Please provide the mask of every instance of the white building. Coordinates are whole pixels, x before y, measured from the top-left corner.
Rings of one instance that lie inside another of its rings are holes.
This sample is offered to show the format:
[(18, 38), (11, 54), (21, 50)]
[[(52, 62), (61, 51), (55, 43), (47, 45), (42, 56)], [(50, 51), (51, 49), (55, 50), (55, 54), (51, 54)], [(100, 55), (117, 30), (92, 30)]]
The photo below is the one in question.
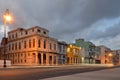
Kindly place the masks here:
[(112, 64), (113, 62), (113, 54), (110, 48), (106, 48), (108, 47), (101, 45), (103, 46), (97, 46), (98, 50), (97, 48), (97, 54), (100, 54), (96, 56), (99, 58), (97, 59), (100, 59), (100, 63), (103, 64)]
[(58, 62), (59, 64), (63, 64), (67, 63), (67, 46), (66, 42), (60, 42), (59, 40), (58, 45), (58, 54), (59, 52)]

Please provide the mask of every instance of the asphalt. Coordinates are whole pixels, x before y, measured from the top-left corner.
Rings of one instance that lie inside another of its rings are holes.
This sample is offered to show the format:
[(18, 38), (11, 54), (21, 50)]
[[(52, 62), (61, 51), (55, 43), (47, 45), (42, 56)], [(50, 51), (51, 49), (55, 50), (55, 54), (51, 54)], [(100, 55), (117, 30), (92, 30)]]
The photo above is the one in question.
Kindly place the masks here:
[(60, 76), (64, 76), (76, 74), (81, 73), (95, 71), (106, 69), (109, 69), (113, 67), (100, 67), (96, 66), (98, 67), (92, 66), (81, 66), (77, 65), (79, 66), (73, 65), (69, 65), (71, 66), (65, 66), (59, 67), (61, 66), (57, 67), (59, 66), (48, 67), (50, 66), (43, 67), (45, 66), (41, 67), (33, 67), (35, 68), (31, 67), (25, 67), (27, 68), (22, 67), (14, 68), (15, 67), (11, 68), (1, 68), (0, 71), (0, 80), (39, 80), (43, 79), (56, 77)]
[[(120, 67), (116, 67), (112, 68), (106, 69), (94, 71), (82, 73), (73, 74), (71, 75), (67, 75), (56, 77), (41, 79), (44, 80), (120, 80), (120, 74), (119, 76), (120, 72)], [(39, 80), (41, 80), (40, 78)]]

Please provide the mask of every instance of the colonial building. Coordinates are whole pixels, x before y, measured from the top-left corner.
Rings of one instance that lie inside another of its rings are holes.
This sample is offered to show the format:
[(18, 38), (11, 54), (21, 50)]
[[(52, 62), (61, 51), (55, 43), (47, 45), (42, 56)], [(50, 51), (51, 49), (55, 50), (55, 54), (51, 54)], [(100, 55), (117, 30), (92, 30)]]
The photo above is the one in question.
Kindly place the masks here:
[(67, 50), (67, 63), (70, 64), (76, 64), (81, 63), (81, 59), (80, 52), (81, 48), (73, 45), (71, 44), (69, 44)]
[(100, 62), (102, 64), (113, 64), (113, 53), (111, 49), (105, 46), (98, 46), (96, 47), (100, 49), (98, 49)]
[(66, 64), (67, 60), (67, 53), (66, 55), (67, 51), (67, 43), (65, 42), (60, 42), (59, 40), (58, 45), (58, 54), (59, 52), (58, 63), (61, 64)]
[(113, 62), (115, 65), (119, 64), (120, 66), (120, 50), (113, 50)]
[(87, 63), (91, 64), (95, 63), (95, 54), (96, 56), (95, 51), (95, 46), (92, 42), (86, 41), (83, 39), (76, 39), (75, 43), (72, 44), (79, 47), (81, 47), (82, 51), (82, 61), (83, 63)]
[(8, 33), (7, 53), (7, 59), (12, 61), (12, 65), (54, 65), (58, 64), (58, 50), (57, 46), (58, 46), (57, 42), (58, 42), (56, 39), (49, 37), (49, 31), (46, 29), (36, 26), (28, 29), (20, 28), (19, 28), (15, 30), (13, 30), (9, 32)]

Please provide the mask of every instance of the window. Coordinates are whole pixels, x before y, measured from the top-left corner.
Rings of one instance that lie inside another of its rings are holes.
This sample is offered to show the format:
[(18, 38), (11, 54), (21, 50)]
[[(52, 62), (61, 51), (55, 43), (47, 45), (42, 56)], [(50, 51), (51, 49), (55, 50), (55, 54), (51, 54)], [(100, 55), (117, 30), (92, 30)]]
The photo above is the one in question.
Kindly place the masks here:
[(33, 47), (35, 47), (35, 39), (33, 39)]
[(15, 45), (15, 50), (17, 50), (17, 41)]
[(32, 32), (34, 32), (34, 29), (32, 29)]
[(50, 42), (50, 50), (52, 50), (52, 46)]
[(21, 43), (19, 41), (19, 49), (21, 49)]
[(12, 38), (14, 39), (14, 34), (12, 34)]
[(16, 34), (16, 39), (17, 37), (17, 32)]
[(26, 48), (26, 39), (24, 42), (24, 48)]
[(39, 38), (38, 42), (38, 46), (40, 49), (41, 44), (41, 40)]
[(22, 32), (21, 30), (21, 34), (22, 36)]
[(25, 32), (26, 36), (28, 32), (26, 30)]
[(46, 34), (45, 30), (43, 33)]
[(21, 54), (21, 58), (23, 56), (22, 52)]
[(31, 40), (29, 40), (29, 48), (31, 48)]
[(10, 41), (11, 37), (9, 34), (9, 39)]
[(30, 53), (28, 53), (28, 56), (30, 56)]
[(9, 44), (9, 52), (11, 49), (11, 44)]
[(54, 44), (54, 50), (56, 50), (56, 44)]
[(46, 47), (46, 40), (44, 40), (44, 50)]
[(22, 64), (22, 60), (21, 58), (21, 62)]
[(14, 44), (12, 44), (12, 50), (14, 50)]
[(37, 32), (41, 32), (39, 28), (37, 31)]
[(26, 63), (26, 60), (23, 61)]

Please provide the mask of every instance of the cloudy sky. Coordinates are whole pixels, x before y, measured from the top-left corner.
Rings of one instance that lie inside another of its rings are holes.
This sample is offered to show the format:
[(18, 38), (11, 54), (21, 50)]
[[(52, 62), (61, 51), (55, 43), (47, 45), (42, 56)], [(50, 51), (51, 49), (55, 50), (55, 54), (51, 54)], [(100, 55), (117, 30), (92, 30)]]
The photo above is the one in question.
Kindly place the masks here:
[(40, 26), (45, 28), (49, 30), (50, 32), (50, 36), (51, 36), (58, 39), (59, 40), (63, 40), (70, 43), (74, 42), (75, 39), (79, 38), (83, 38), (88, 41), (92, 41), (94, 44), (99, 45), (105, 45), (111, 48), (112, 49), (120, 49), (120, 0), (0, 0), (0, 40), (2, 36), (3, 38), (3, 24), (2, 15), (5, 10), (5, 9), (9, 9), (12, 14), (14, 17), (14, 21), (13, 23), (8, 25), (8, 31), (20, 27), (28, 28), (34, 26)]

